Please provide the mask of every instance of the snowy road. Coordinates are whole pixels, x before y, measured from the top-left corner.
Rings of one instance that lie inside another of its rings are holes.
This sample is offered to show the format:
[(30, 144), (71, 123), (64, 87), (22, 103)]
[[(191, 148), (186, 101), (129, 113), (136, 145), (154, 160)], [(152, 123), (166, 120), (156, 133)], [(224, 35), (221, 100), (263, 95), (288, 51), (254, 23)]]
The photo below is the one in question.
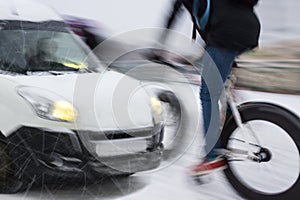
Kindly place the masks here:
[[(14, 200), (17, 199), (74, 199), (101, 199), (144, 200), (150, 200), (154, 199), (163, 200), (169, 199), (178, 200), (186, 199), (193, 200), (205, 200), (209, 199), (213, 200), (228, 199), (242, 199), (229, 185), (222, 172), (218, 172), (209, 176), (204, 179), (204, 184), (198, 186), (192, 178), (187, 175), (187, 168), (197, 161), (198, 153), (201, 149), (201, 143), (199, 138), (196, 138), (193, 144), (181, 158), (170, 163), (164, 163), (162, 168), (156, 171), (141, 173), (135, 175), (128, 178), (99, 180), (99, 183), (90, 185), (81, 184), (81, 186), (72, 186), (54, 187), (44, 185), (44, 188), (35, 188), (25, 193), (13, 195), (0, 195), (0, 199)], [(300, 96), (274, 94), (245, 91), (237, 91), (238, 101), (245, 101), (250, 99), (255, 100), (265, 100), (278, 104), (294, 111), (300, 117), (300, 105), (298, 104)]]

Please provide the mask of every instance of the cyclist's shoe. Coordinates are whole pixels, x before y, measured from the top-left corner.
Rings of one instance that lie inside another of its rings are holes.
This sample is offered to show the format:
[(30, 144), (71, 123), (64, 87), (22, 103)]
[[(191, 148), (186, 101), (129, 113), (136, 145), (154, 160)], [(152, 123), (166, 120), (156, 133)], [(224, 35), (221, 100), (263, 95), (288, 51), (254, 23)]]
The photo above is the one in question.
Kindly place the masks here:
[(212, 160), (206, 160), (197, 165), (196, 165), (190, 169), (190, 172), (192, 176), (200, 176), (210, 174), (210, 173), (218, 171), (223, 170), (227, 167), (226, 163), (223, 157), (217, 157), (216, 159)]

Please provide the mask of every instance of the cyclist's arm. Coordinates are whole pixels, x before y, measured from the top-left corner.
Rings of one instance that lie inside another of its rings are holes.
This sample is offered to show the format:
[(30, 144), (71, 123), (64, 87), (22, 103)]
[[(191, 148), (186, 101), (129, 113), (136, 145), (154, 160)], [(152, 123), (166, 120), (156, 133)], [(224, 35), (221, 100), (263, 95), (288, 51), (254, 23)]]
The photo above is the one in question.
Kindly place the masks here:
[[(196, 24), (196, 20), (194, 15), (193, 14), (193, 2), (195, 1), (187, 0), (178, 0), (174, 1), (172, 9), (164, 27), (167, 29), (168, 29), (172, 28), (175, 24), (176, 20), (178, 19), (181, 14), (183, 9), (181, 8), (185, 7), (191, 15), (191, 19), (194, 24)], [(200, 17), (203, 15), (206, 9), (207, 1), (205, 0), (197, 0), (199, 5), (197, 16)], [(160, 39), (160, 43), (162, 43), (166, 40), (167, 36), (167, 35), (166, 31), (161, 37)], [(193, 38), (195, 37), (195, 33), (196, 29), (195, 29), (197, 26), (198, 25), (194, 26), (193, 34)], [(251, 0), (246, 0), (249, 1)]]
[(169, 29), (173, 27), (176, 21), (177, 17), (181, 12), (182, 11), (181, 6), (182, 8), (182, 2), (180, 0), (176, 0), (173, 5), (173, 8), (169, 17), (165, 26), (168, 30)]
[(246, 5), (251, 6), (255, 6), (258, 2), (258, 0), (234, 0), (235, 2)]
[[(173, 4), (169, 16), (168, 15), (164, 25), (164, 28), (169, 29), (173, 27), (174, 27), (176, 21), (178, 17), (182, 12), (182, 2), (179, 0), (175, 0)], [(159, 39), (159, 42), (163, 44), (166, 39), (168, 34), (167, 31), (164, 31), (164, 32)]]

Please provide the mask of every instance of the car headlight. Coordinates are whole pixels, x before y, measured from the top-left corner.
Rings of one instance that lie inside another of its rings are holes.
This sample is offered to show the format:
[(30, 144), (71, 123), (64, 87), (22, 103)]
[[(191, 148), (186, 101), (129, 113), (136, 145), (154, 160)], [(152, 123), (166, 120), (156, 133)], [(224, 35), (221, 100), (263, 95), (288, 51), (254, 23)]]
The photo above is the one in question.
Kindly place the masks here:
[(77, 113), (73, 105), (62, 97), (54, 93), (41, 88), (25, 86), (22, 86), (17, 88), (17, 90), (18, 94), (22, 97), (28, 102), (29, 102), (38, 116), (45, 119), (57, 121), (71, 122), (75, 121), (77, 114)]
[(162, 110), (161, 101), (155, 97), (150, 97), (150, 101), (151, 107), (153, 111), (156, 115), (160, 115), (162, 114)]

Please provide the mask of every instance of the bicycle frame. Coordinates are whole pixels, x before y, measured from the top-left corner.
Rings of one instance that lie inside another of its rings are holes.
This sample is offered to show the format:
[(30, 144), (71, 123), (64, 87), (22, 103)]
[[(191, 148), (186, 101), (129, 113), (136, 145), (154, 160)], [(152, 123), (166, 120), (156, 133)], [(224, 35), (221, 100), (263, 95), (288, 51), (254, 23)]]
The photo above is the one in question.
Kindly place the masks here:
[[(220, 115), (220, 119), (221, 131), (224, 125), (226, 118), (227, 105), (229, 105), (232, 115), (238, 127), (238, 128), (242, 130), (242, 139), (235, 139), (238, 141), (247, 145), (245, 149), (249, 149), (247, 147), (252, 146), (250, 147), (255, 147), (259, 150), (256, 152), (250, 152), (247, 150), (239, 149), (222, 149), (216, 150), (218, 154), (224, 155), (228, 159), (232, 159), (232, 158), (236, 159), (241, 160), (249, 159), (260, 163), (263, 159), (259, 157), (262, 149), (265, 149), (259, 145), (260, 143), (253, 130), (242, 122), (242, 118), (239, 111), (239, 106), (243, 106), (236, 103), (233, 91), (234, 86), (235, 82), (233, 74), (226, 82), (224, 90), (219, 102), (221, 109)], [(186, 70), (186, 69), (180, 66), (175, 62), (171, 62), (167, 60), (152, 60), (152, 61), (169, 66), (183, 73), (185, 72), (190, 73), (195, 71), (190, 70)], [(249, 142), (249, 137), (252, 136), (256, 139), (256, 144)], [(199, 73), (198, 71), (195, 73)], [(188, 64), (183, 64), (186, 65)]]
[[(247, 127), (243, 124), (241, 116), (238, 107), (240, 106), (235, 102), (235, 97), (233, 91), (235, 82), (235, 78), (232, 74), (227, 80), (225, 84), (225, 87), (220, 99), (220, 105), (221, 109), (220, 115), (220, 119), (222, 119), (221, 124), (221, 131), (224, 126), (225, 121), (227, 112), (227, 106), (229, 106), (231, 111), (231, 113), (239, 129), (241, 129), (243, 139), (235, 139), (235, 140), (245, 144), (245, 145), (253, 147), (254, 146), (261, 148), (260, 143), (258, 138), (253, 130), (251, 130), (251, 127)], [(255, 153), (251, 152), (247, 151), (249, 150), (237, 149), (219, 149), (221, 150), (217, 150), (219, 154), (223, 155), (229, 159), (240, 160), (244, 160), (248, 159), (259, 162), (260, 160), (259, 156), (253, 154)], [(254, 137), (257, 143), (258, 144), (254, 144), (250, 142), (249, 137), (249, 133)], [(247, 149), (249, 148), (244, 148)]]
[[(227, 81), (219, 102), (220, 110), (220, 121), (222, 133), (221, 138), (223, 147), (216, 149), (216, 153), (223, 156), (228, 164), (224, 172), (230, 184), (235, 188), (238, 193), (247, 198), (256, 199), (290, 199), (299, 194), (298, 188), (300, 187), (299, 159), (295, 159), (299, 154), (300, 150), (299, 123), (299, 117), (283, 107), (278, 105), (266, 102), (244, 102), (240, 105), (236, 100), (234, 91), (235, 77), (231, 76)], [(277, 145), (280, 144), (282, 137), (270, 145), (264, 141), (264, 137), (268, 139), (273, 132), (271, 128), (269, 133), (267, 129), (260, 129), (259, 125), (265, 124), (269, 122), (266, 127), (278, 126), (276, 127), (282, 130), (277, 132), (281, 135), (283, 133), (288, 137), (284, 137), (289, 142), (285, 149), (288, 156), (292, 153), (291, 160), (281, 151), (285, 148), (277, 149)], [(296, 179), (289, 177), (289, 181), (284, 180), (280, 182), (282, 187), (280, 191), (277, 187), (268, 187), (274, 183), (269, 180), (275, 180), (282, 179), (282, 174), (278, 173), (285, 165), (287, 160), (288, 165), (287, 168), (293, 172), (297, 173)], [(176, 63), (169, 63), (168, 66), (178, 70)], [(253, 168), (253, 174), (244, 174), (251, 170)], [(277, 158), (285, 158), (283, 163), (278, 163), (282, 160)], [(185, 73), (185, 69), (180, 68), (181, 72)], [(242, 161), (237, 166), (235, 161)], [(293, 145), (295, 151), (290, 150)], [(270, 171), (272, 166), (275, 170)], [(258, 136), (264, 143), (260, 142)], [(231, 110), (227, 113), (227, 108)], [(273, 179), (275, 173), (277, 177)], [(251, 165), (248, 161), (252, 162)]]

